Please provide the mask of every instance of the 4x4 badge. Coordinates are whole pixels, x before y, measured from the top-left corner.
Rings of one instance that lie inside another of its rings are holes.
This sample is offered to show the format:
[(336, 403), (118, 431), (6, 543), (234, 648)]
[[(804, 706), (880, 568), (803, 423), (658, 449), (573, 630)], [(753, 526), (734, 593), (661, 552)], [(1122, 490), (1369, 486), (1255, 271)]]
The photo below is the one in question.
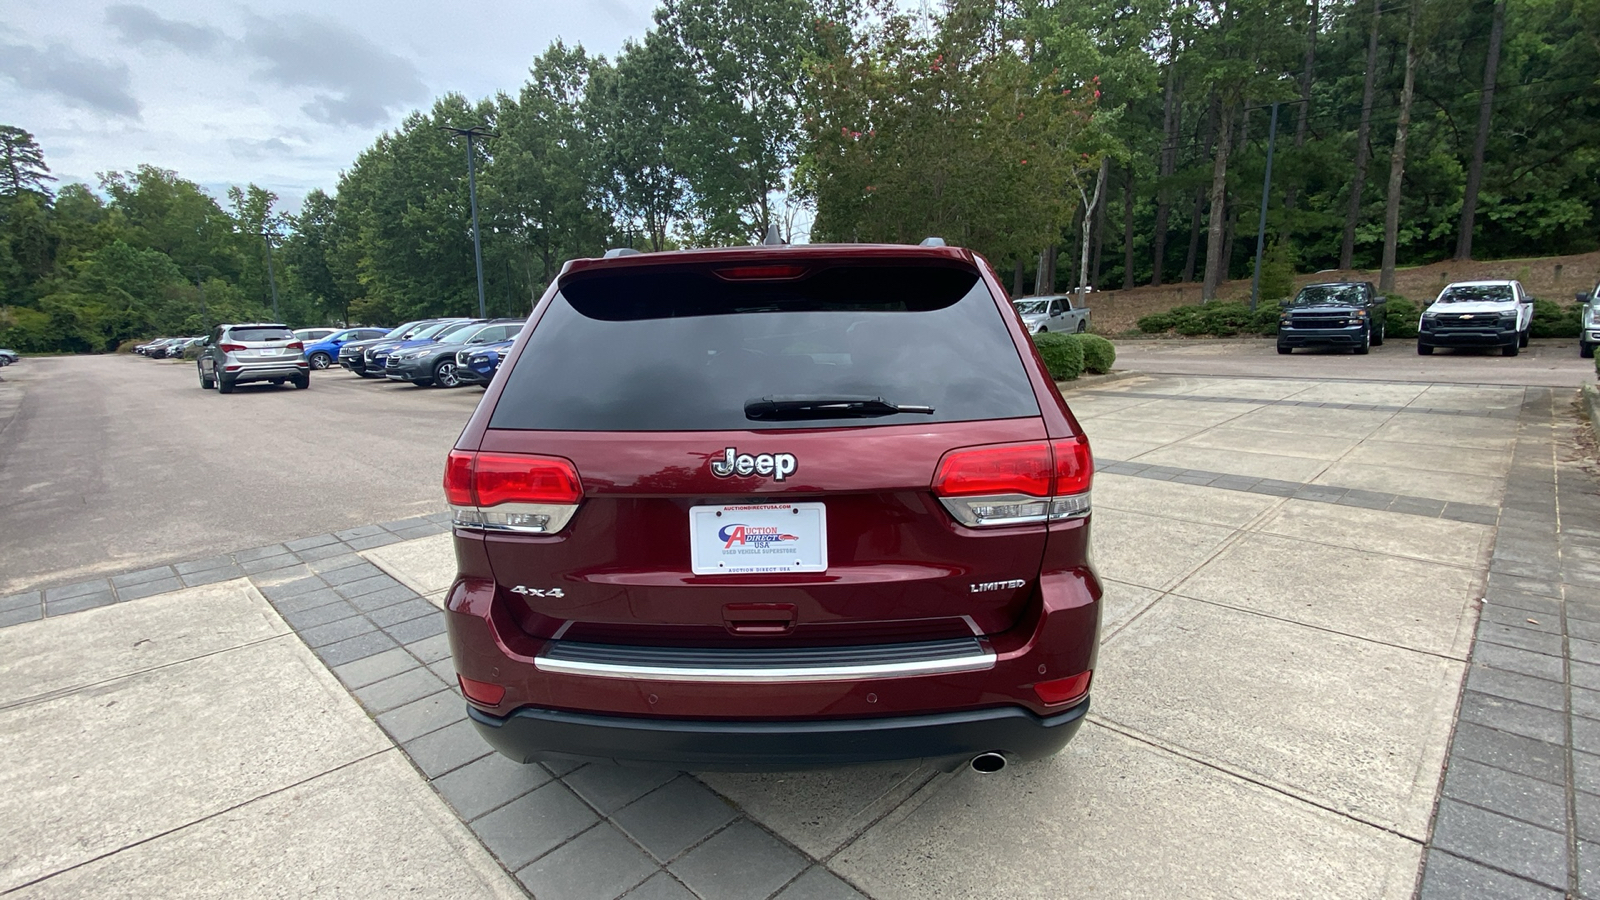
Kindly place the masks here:
[(712, 457), (709, 464), (712, 474), (717, 477), (760, 475), (769, 476), (780, 482), (797, 471), (798, 465), (797, 457), (789, 453), (764, 454), (754, 455), (737, 453), (736, 448), (727, 447), (720, 457)]

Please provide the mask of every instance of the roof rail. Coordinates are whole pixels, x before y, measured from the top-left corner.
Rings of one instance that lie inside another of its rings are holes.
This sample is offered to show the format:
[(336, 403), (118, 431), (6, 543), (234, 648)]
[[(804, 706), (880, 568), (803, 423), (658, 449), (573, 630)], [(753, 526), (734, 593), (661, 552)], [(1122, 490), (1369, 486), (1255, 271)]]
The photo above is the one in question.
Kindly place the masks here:
[(642, 252), (632, 247), (624, 247), (620, 248), (614, 248), (607, 250), (602, 258), (609, 259), (632, 255), (638, 255)]
[(785, 243), (782, 239), (776, 222), (770, 224), (766, 235), (762, 243), (764, 245), (784, 245)]
[(943, 238), (935, 236), (930, 236), (923, 239), (918, 246), (927, 247), (945, 247), (946, 243)]

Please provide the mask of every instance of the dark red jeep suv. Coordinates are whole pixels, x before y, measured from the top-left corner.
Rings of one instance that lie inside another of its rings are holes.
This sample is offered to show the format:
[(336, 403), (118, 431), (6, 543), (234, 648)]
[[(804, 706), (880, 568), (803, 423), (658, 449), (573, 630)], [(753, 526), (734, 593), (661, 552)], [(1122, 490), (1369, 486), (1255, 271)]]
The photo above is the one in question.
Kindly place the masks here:
[(567, 758), (709, 770), (779, 770), (907, 758), (972, 759), (980, 769), (1059, 751), (1085, 717), (1098, 642), (1101, 588), (1089, 561), (1091, 450), (986, 261), (932, 239), (921, 246), (869, 245), (774, 246), (639, 254), (628, 250), (569, 262), (535, 310), (448, 459), (444, 481), (460, 571), (446, 602), (451, 651), (472, 719), (489, 744), (518, 761)]

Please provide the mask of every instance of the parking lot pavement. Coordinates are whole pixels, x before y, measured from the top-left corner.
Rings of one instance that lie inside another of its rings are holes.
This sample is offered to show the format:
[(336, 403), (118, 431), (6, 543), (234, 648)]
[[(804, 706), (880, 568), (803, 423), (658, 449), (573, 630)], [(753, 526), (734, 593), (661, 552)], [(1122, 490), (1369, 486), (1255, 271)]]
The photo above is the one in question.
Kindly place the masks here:
[[(267, 656), (293, 633), (359, 701), (389, 740), (316, 749), (311, 759), (345, 760), (341, 773), (402, 751), (416, 774), (362, 790), (411, 798), (396, 819), (437, 828), (438, 797), (478, 841), (439, 852), (473, 861), (483, 849), (536, 898), (966, 898), (1108, 896), (1403, 898), (1472, 896), (1600, 896), (1588, 880), (1599, 856), (1600, 726), (1600, 509), (1593, 480), (1567, 458), (1577, 420), (1551, 389), (1371, 383), (1345, 394), (1318, 380), (1135, 377), (1069, 394), (1097, 454), (1095, 556), (1107, 592), (1093, 709), (1079, 737), (1059, 756), (984, 775), (912, 763), (809, 773), (742, 775), (514, 764), (490, 753), (463, 717), (436, 602), (453, 564), (438, 520), (395, 521), (71, 587), (0, 599), (39, 622), (0, 631), (0, 715), (95, 691), (125, 665), (114, 651), (84, 674), (7, 648), (9, 633), (54, 627), (61, 653), (91, 656), (100, 639), (57, 624), (174, 601), (175, 593), (129, 602), (141, 585), (211, 581), (240, 568), (277, 612), (194, 637), (196, 655), (220, 640), (238, 660), (301, 672)], [(123, 779), (101, 835), (54, 811), (0, 854), (45, 888), (103, 884), (127, 867), (134, 881), (177, 865), (164, 837), (96, 857), (96, 850), (186, 816), (227, 824), (231, 814), (205, 813), (209, 786), (181, 776), (181, 799), (167, 805), (162, 779)], [(56, 753), (67, 772), (93, 761), (70, 750), (77, 706), (0, 725), (45, 750), (0, 742), (8, 821), (52, 806), (61, 787), (40, 779), (34, 757)], [(299, 789), (258, 785), (228, 772), (273, 803)], [(260, 697), (265, 718), (307, 714)], [(51, 848), (59, 843), (88, 848), (82, 863)], [(283, 815), (320, 815), (311, 801)], [(183, 751), (204, 760), (207, 743)]]
[(0, 893), (22, 897), (339, 896), (518, 896), (519, 891), (258, 592), (241, 578), (0, 629), (0, 822)]

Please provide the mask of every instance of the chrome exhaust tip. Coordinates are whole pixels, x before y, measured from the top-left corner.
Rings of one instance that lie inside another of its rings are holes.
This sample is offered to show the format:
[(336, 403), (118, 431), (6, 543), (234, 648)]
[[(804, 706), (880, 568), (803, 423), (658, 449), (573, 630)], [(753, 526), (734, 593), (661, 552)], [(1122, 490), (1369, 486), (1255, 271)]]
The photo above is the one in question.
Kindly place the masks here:
[(999, 752), (986, 752), (977, 755), (970, 761), (970, 766), (973, 771), (983, 774), (991, 774), (999, 772), (1004, 769), (1007, 763), (1006, 758)]

